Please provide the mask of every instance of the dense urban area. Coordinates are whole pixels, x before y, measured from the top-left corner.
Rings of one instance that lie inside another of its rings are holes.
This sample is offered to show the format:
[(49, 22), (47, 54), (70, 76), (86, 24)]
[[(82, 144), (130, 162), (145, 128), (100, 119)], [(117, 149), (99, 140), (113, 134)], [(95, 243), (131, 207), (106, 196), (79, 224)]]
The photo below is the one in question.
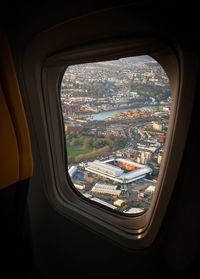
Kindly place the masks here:
[(171, 94), (168, 77), (161, 66), (149, 56), (138, 56), (103, 62), (91, 63), (69, 66), (63, 77), (61, 89), (61, 101), (64, 121), (68, 162), (68, 172), (75, 188), (85, 197), (94, 202), (115, 210), (124, 214), (139, 214), (145, 212), (149, 207), (156, 188), (159, 171), (163, 156), (170, 112)]

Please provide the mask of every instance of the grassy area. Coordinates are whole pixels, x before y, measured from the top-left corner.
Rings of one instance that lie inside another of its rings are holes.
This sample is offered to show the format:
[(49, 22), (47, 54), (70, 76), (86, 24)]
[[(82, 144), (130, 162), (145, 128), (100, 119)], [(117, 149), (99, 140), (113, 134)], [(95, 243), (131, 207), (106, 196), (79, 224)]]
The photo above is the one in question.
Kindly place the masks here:
[(82, 149), (79, 147), (71, 145), (67, 145), (67, 150), (69, 158), (70, 157), (76, 157), (82, 154), (86, 154), (92, 152), (92, 149), (89, 148), (84, 150), (85, 149)]
[(66, 134), (67, 149), (68, 155), (68, 159), (70, 163), (76, 163), (87, 160), (92, 159), (94, 159), (99, 156), (104, 155), (112, 151), (121, 149), (125, 146), (126, 142), (120, 139), (120, 140), (113, 136), (109, 137), (101, 137), (86, 135), (84, 135), (80, 133), (79, 135), (67, 136)]
[(76, 162), (80, 162), (85, 160), (94, 159), (99, 156), (100, 156), (104, 155), (110, 151), (110, 147), (109, 146), (105, 146), (97, 150), (94, 150), (86, 154), (82, 154), (76, 157), (75, 160)]

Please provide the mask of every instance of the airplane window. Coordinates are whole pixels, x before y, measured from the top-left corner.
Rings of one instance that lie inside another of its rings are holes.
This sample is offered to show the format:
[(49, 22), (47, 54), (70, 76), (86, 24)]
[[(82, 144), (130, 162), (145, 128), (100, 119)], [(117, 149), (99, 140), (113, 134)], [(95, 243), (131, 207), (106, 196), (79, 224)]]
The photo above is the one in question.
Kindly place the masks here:
[(61, 100), (64, 123), (68, 164), (68, 172), (74, 186), (83, 196), (92, 201), (123, 214), (135, 214), (142, 213), (148, 210), (157, 185), (157, 180), (164, 152), (171, 104), (171, 90), (167, 75), (159, 63), (149, 55), (124, 58), (116, 60), (75, 65), (69, 66), (63, 76), (61, 87)]

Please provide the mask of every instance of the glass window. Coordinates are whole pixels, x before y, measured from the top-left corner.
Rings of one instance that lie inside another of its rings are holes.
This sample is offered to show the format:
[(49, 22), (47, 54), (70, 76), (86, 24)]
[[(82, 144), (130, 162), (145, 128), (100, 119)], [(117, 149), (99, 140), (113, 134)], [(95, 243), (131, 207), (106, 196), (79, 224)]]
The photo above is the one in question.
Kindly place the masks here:
[(157, 186), (157, 180), (163, 156), (170, 112), (171, 100), (171, 91), (167, 75), (159, 63), (149, 56), (136, 56), (110, 61), (80, 64), (68, 67), (63, 77), (61, 87), (61, 101), (64, 121), (68, 163), (68, 172), (75, 188), (85, 197), (97, 203), (124, 214), (136, 214), (145, 212), (149, 207), (155, 190)]

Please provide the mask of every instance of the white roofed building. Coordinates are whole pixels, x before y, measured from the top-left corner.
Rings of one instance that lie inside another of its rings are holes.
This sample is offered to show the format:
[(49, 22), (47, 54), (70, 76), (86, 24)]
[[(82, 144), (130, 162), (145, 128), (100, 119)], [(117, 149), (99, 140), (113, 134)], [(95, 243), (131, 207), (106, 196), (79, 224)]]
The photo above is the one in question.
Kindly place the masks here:
[(98, 160), (96, 160), (92, 162), (88, 162), (88, 166), (87, 166), (86, 170), (98, 172), (102, 174), (103, 174), (114, 177), (118, 177), (118, 176), (122, 175), (123, 171), (121, 168), (105, 163)]
[(91, 190), (92, 193), (100, 194), (104, 194), (113, 196), (117, 197), (120, 196), (122, 191), (121, 190), (117, 190), (116, 187), (113, 187), (112, 184), (110, 188), (109, 186), (111, 185), (106, 185), (104, 187), (101, 185), (99, 185), (99, 187), (97, 182), (94, 187)]
[[(120, 183), (129, 183), (145, 177), (147, 174), (152, 172), (151, 168), (145, 165), (139, 164), (130, 160), (120, 158), (120, 159), (113, 160), (115, 159), (108, 160), (103, 162), (96, 160), (92, 162), (88, 162), (86, 167), (84, 169), (88, 171), (108, 178), (114, 181), (116, 181)], [(124, 169), (121, 167), (113, 165), (112, 164), (113, 161), (126, 165), (132, 168), (132, 169), (128, 171)]]

